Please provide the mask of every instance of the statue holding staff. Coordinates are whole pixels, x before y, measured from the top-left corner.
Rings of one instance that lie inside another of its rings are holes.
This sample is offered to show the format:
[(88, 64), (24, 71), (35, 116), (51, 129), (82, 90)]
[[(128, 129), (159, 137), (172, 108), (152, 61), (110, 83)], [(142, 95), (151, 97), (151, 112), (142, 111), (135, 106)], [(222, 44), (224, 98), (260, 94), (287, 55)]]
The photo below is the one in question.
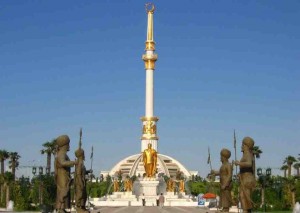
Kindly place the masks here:
[(70, 172), (70, 168), (74, 166), (76, 162), (70, 160), (67, 154), (70, 148), (70, 144), (69, 146), (70, 141), (69, 137), (66, 135), (61, 135), (56, 139), (57, 153), (54, 164), (55, 170), (55, 179), (57, 188), (56, 203), (56, 209), (58, 213), (64, 213), (66, 209), (70, 209), (70, 185), (71, 181)]
[(90, 170), (87, 171), (85, 166), (84, 164), (85, 156), (84, 151), (81, 147), (82, 128), (80, 131), (80, 133), (79, 148), (75, 151), (75, 155), (77, 159), (76, 161), (75, 170), (74, 180), (75, 186), (75, 197), (76, 211), (79, 213), (83, 212), (81, 213), (89, 212), (85, 207), (87, 199), (86, 182), (86, 175), (92, 171)]
[(241, 150), (243, 153), (243, 155), (240, 161), (234, 161), (235, 165), (239, 166), (240, 168), (239, 179), (240, 177), (240, 184), (239, 188), (240, 196), (240, 201), (242, 206), (243, 212), (251, 212), (253, 207), (253, 202), (251, 198), (253, 190), (255, 189), (256, 182), (255, 180), (253, 168), (253, 161), (254, 161), (252, 152), (254, 145), (254, 140), (250, 137), (245, 137), (242, 142), (242, 145)]
[(221, 159), (222, 164), (219, 170), (220, 171), (211, 170), (211, 174), (218, 176), (220, 176), (220, 201), (219, 206), (222, 207), (222, 212), (229, 212), (229, 208), (231, 207), (232, 201), (231, 197), (232, 181), (232, 172), (233, 168), (229, 161), (228, 161), (231, 155), (231, 152), (227, 149), (222, 149), (220, 153)]

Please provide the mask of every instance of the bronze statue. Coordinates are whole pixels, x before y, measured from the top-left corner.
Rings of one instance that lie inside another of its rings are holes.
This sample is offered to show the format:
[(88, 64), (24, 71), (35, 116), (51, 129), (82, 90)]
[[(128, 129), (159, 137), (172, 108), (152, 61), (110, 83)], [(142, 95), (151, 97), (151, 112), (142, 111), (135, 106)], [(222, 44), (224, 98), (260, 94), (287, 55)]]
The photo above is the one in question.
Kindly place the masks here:
[(157, 157), (157, 153), (155, 149), (152, 149), (152, 145), (149, 143), (148, 145), (148, 149), (145, 149), (143, 153), (143, 158), (144, 168), (146, 173), (146, 177), (154, 177), (156, 173)]
[(167, 181), (167, 187), (166, 191), (169, 192), (174, 192), (175, 188), (175, 184), (176, 184), (174, 180), (171, 178)]
[(129, 178), (128, 177), (125, 181), (124, 186), (124, 190), (128, 192), (132, 191), (133, 186), (132, 185), (132, 180)]
[(179, 192), (185, 192), (185, 184), (184, 180), (180, 180), (179, 183)]
[(227, 149), (222, 149), (220, 153), (221, 159), (222, 164), (219, 171), (212, 170), (211, 173), (213, 175), (220, 176), (220, 201), (219, 206), (222, 207), (222, 211), (225, 212), (229, 212), (229, 208), (231, 207), (232, 203), (231, 195), (232, 183), (232, 172), (233, 168), (229, 161), (228, 161), (231, 155), (231, 152)]
[(75, 162), (70, 160), (67, 154), (67, 151), (69, 151), (70, 145), (69, 147), (70, 140), (68, 136), (66, 135), (60, 135), (56, 140), (57, 152), (57, 156), (56, 156), (54, 165), (55, 169), (55, 179), (57, 187), (56, 204), (56, 208), (57, 212), (61, 213), (65, 212), (65, 209), (70, 209), (70, 185), (71, 181), (70, 172), (70, 167), (73, 167), (75, 164)]
[(252, 151), (254, 146), (254, 141), (253, 139), (249, 137), (245, 137), (242, 142), (242, 146), (241, 150), (243, 153), (243, 155), (240, 161), (235, 161), (235, 165), (238, 165), (240, 168), (240, 175), (239, 173), (240, 183), (239, 189), (240, 195), (240, 201), (242, 206), (243, 212), (251, 212), (253, 207), (253, 202), (251, 198), (253, 190), (255, 189), (255, 185), (256, 185), (253, 168), (253, 155)]
[(77, 159), (76, 161), (75, 170), (74, 180), (75, 186), (75, 197), (76, 211), (79, 213), (89, 212), (90, 211), (86, 210), (85, 205), (87, 200), (86, 181), (86, 175), (92, 171), (89, 170), (87, 171), (84, 165), (85, 156), (84, 151), (81, 147), (81, 142), (82, 130), (80, 130), (80, 135), (79, 148), (75, 151), (75, 155)]
[(119, 184), (118, 180), (116, 178), (113, 182), (113, 188), (114, 192), (119, 192), (120, 191)]

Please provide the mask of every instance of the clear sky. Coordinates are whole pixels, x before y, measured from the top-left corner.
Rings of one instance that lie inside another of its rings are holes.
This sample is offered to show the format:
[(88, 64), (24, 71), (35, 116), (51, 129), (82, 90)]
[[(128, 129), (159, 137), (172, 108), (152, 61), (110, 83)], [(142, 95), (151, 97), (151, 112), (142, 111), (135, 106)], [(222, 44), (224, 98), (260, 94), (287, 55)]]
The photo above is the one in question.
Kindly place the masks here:
[[(242, 137), (251, 136), (264, 153), (257, 162), (257, 166), (277, 168), (281, 166), (285, 157), (289, 155), (297, 157), (299, 153), (300, 123), (299, 109), (300, 105), (300, 59), (300, 1), (204, 1), (194, 0), (178, 2), (162, 0), (164, 1), (153, 1), (156, 6), (154, 17), (154, 37), (158, 59), (155, 72), (155, 107), (154, 114), (160, 118), (158, 125), (159, 152), (170, 156), (178, 160), (190, 170), (198, 170), (201, 176), (206, 176), (209, 170), (207, 163), (207, 150), (210, 146), (213, 168), (220, 167), (219, 152), (224, 146), (233, 152), (233, 130), (236, 130), (238, 145), (238, 160), (241, 156), (240, 149)], [(86, 151), (88, 168), (90, 164), (89, 156), (91, 147), (94, 146), (94, 169), (97, 176), (100, 170), (108, 170), (121, 159), (140, 152), (140, 140), (142, 127), (140, 118), (145, 112), (145, 70), (141, 57), (144, 52), (147, 17), (144, 7), (145, 1), (130, 0), (122, 1), (103, 0), (99, 1), (80, 1), (76, 0), (56, 1), (31, 1), (0, 1), (0, 149), (18, 152), (21, 156), (20, 165), (45, 165), (45, 156), (40, 156), (41, 144), (62, 134), (68, 134), (71, 139), (70, 159), (75, 159), (74, 152), (78, 145), (80, 127), (83, 127), (83, 146)]]

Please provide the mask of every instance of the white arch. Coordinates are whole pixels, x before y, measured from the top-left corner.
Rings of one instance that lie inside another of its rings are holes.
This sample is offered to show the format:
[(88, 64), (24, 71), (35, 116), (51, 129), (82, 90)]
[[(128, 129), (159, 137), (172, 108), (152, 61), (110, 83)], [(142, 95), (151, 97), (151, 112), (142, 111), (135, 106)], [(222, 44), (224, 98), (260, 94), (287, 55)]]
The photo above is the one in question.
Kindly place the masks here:
[(132, 155), (128, 157), (127, 157), (120, 161), (110, 170), (110, 174), (113, 175), (115, 174), (115, 172), (119, 171), (122, 164), (126, 162), (128, 160), (132, 158), (134, 158), (139, 157), (137, 156), (142, 154), (134, 154), (136, 155)]
[(185, 166), (182, 166), (184, 165), (180, 163), (180, 162), (169, 156), (161, 154), (158, 154), (168, 159), (172, 160), (173, 163), (177, 164), (181, 172), (182, 171), (186, 177), (190, 177), (191, 175), (191, 173), (187, 170)]
[[(142, 156), (141, 152), (140, 154), (130, 155), (132, 156), (127, 157), (120, 161), (111, 169), (109, 173), (112, 175), (113, 175), (118, 171), (121, 169), (123, 164), (127, 164), (127, 169), (129, 165), (129, 167), (131, 167), (128, 174), (129, 176), (133, 176), (136, 172), (139, 167), (140, 160)], [(158, 158), (159, 164), (161, 168), (167, 176), (170, 176), (169, 167), (170, 165), (163, 160), (168, 160), (172, 161), (170, 163), (175, 165), (187, 178), (191, 177), (191, 172), (187, 170), (185, 166), (178, 161), (171, 157), (166, 155), (160, 154), (158, 154)], [(129, 160), (134, 160), (134, 162), (130, 163), (126, 162)]]

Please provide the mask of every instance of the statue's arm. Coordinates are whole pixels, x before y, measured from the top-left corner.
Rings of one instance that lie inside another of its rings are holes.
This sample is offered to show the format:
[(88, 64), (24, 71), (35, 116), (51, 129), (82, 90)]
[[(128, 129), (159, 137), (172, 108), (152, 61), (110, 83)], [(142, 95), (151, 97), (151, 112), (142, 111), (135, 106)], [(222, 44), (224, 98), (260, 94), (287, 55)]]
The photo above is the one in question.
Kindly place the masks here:
[(72, 167), (76, 164), (75, 163), (74, 161), (69, 161), (65, 160), (65, 156), (63, 155), (61, 155), (57, 157), (57, 160), (61, 166), (66, 167)]
[(241, 160), (239, 163), (240, 168), (247, 168), (252, 167), (252, 160), (253, 156), (251, 156), (250, 152), (249, 154), (245, 154), (245, 155), (242, 162)]
[(211, 170), (211, 174), (216, 176), (220, 176), (220, 171), (215, 170)]
[(143, 160), (144, 166), (147, 162), (146, 161), (146, 155), (144, 150), (143, 155)]

